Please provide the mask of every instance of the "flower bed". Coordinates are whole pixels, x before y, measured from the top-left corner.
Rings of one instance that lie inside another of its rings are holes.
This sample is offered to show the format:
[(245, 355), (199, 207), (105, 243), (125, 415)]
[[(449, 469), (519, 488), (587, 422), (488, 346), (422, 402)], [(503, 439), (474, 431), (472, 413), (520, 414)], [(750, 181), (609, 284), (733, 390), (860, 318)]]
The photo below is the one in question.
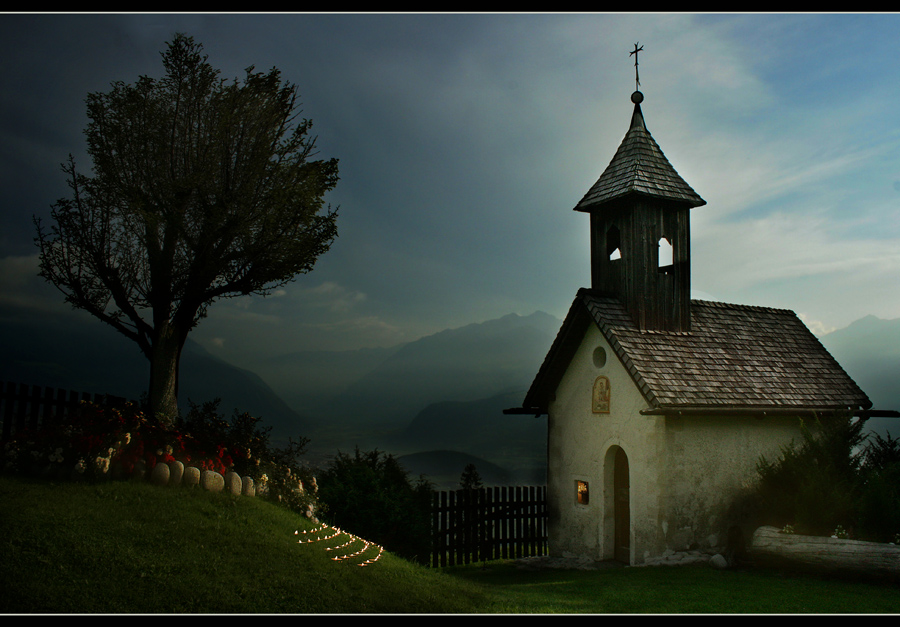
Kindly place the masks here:
[(193, 407), (186, 418), (169, 427), (145, 414), (132, 404), (121, 408), (107, 407), (85, 402), (78, 413), (64, 424), (46, 425), (35, 431), (21, 431), (3, 446), (3, 471), (51, 478), (95, 481), (128, 479), (153, 481), (162, 485), (198, 485), (215, 491), (227, 489), (236, 494), (254, 495), (259, 493), (313, 519), (317, 505), (315, 478), (296, 461), (303, 444), (284, 450), (268, 448), (268, 431), (257, 428), (258, 419), (245, 414), (235, 416), (230, 424), (216, 414), (216, 403)]

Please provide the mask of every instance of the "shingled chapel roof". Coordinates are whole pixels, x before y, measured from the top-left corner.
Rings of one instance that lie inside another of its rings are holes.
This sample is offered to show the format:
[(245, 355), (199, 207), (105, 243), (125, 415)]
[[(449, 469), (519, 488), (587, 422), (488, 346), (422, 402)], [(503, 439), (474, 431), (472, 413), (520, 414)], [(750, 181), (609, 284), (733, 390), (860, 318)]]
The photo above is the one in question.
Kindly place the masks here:
[(639, 91), (632, 96), (635, 107), (630, 127), (609, 165), (597, 181), (574, 208), (579, 211), (590, 211), (600, 204), (618, 200), (632, 193), (645, 195), (686, 204), (694, 208), (707, 204), (677, 173), (647, 129), (640, 106), (643, 97)]
[(691, 304), (691, 332), (640, 331), (618, 299), (581, 288), (523, 403), (523, 411), (546, 413), (549, 400), (582, 339), (588, 324), (596, 324), (643, 395), (649, 406), (645, 413), (739, 410), (864, 410), (872, 407), (869, 399), (796, 315), (788, 310), (693, 300)]

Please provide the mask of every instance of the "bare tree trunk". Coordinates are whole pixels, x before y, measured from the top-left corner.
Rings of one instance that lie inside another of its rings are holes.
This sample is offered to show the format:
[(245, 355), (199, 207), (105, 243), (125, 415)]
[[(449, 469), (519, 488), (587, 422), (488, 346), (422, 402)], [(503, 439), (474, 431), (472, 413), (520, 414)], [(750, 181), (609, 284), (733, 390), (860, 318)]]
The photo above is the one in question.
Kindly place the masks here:
[(183, 336), (174, 326), (167, 324), (157, 331), (150, 353), (149, 407), (151, 415), (158, 417), (163, 423), (169, 426), (173, 426), (178, 414), (178, 386), (180, 357), (184, 341)]
[(833, 570), (846, 571), (897, 578), (900, 574), (900, 546), (891, 544), (781, 533), (776, 527), (764, 526), (757, 529), (751, 539), (750, 551), (755, 561), (778, 563), (788, 563), (824, 571)]

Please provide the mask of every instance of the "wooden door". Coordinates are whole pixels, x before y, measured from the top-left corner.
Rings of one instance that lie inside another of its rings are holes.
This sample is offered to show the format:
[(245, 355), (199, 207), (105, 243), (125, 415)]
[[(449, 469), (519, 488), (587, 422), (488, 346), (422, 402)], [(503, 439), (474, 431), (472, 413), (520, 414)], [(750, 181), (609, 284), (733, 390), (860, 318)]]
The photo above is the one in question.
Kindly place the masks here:
[(616, 452), (614, 471), (614, 526), (615, 560), (630, 565), (630, 488), (628, 459), (623, 449), (619, 448)]

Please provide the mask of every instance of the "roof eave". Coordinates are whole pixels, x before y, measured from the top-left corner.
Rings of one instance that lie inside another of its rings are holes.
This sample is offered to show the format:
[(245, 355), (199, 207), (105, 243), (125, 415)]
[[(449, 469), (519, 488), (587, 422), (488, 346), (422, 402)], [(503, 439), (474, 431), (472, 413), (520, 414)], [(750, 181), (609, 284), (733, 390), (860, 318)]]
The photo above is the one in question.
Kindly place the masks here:
[(648, 416), (679, 416), (702, 415), (753, 415), (762, 417), (767, 416), (786, 416), (821, 415), (845, 413), (852, 415), (876, 414), (880, 416), (900, 416), (900, 412), (873, 411), (860, 407), (854, 407), (822, 406), (818, 407), (808, 406), (721, 406), (689, 406), (670, 405), (664, 406), (651, 407), (640, 411), (640, 414)]
[(685, 206), (688, 208), (695, 208), (703, 206), (708, 203), (697, 195), (694, 199), (673, 197), (668, 195), (658, 194), (653, 194), (637, 190), (626, 190), (615, 195), (605, 198), (587, 203), (583, 200), (576, 205), (573, 210), (585, 213), (591, 213), (602, 209), (611, 208), (615, 208), (620, 205), (624, 204), (627, 199), (632, 196), (639, 196), (656, 200), (661, 200), (674, 205)]

